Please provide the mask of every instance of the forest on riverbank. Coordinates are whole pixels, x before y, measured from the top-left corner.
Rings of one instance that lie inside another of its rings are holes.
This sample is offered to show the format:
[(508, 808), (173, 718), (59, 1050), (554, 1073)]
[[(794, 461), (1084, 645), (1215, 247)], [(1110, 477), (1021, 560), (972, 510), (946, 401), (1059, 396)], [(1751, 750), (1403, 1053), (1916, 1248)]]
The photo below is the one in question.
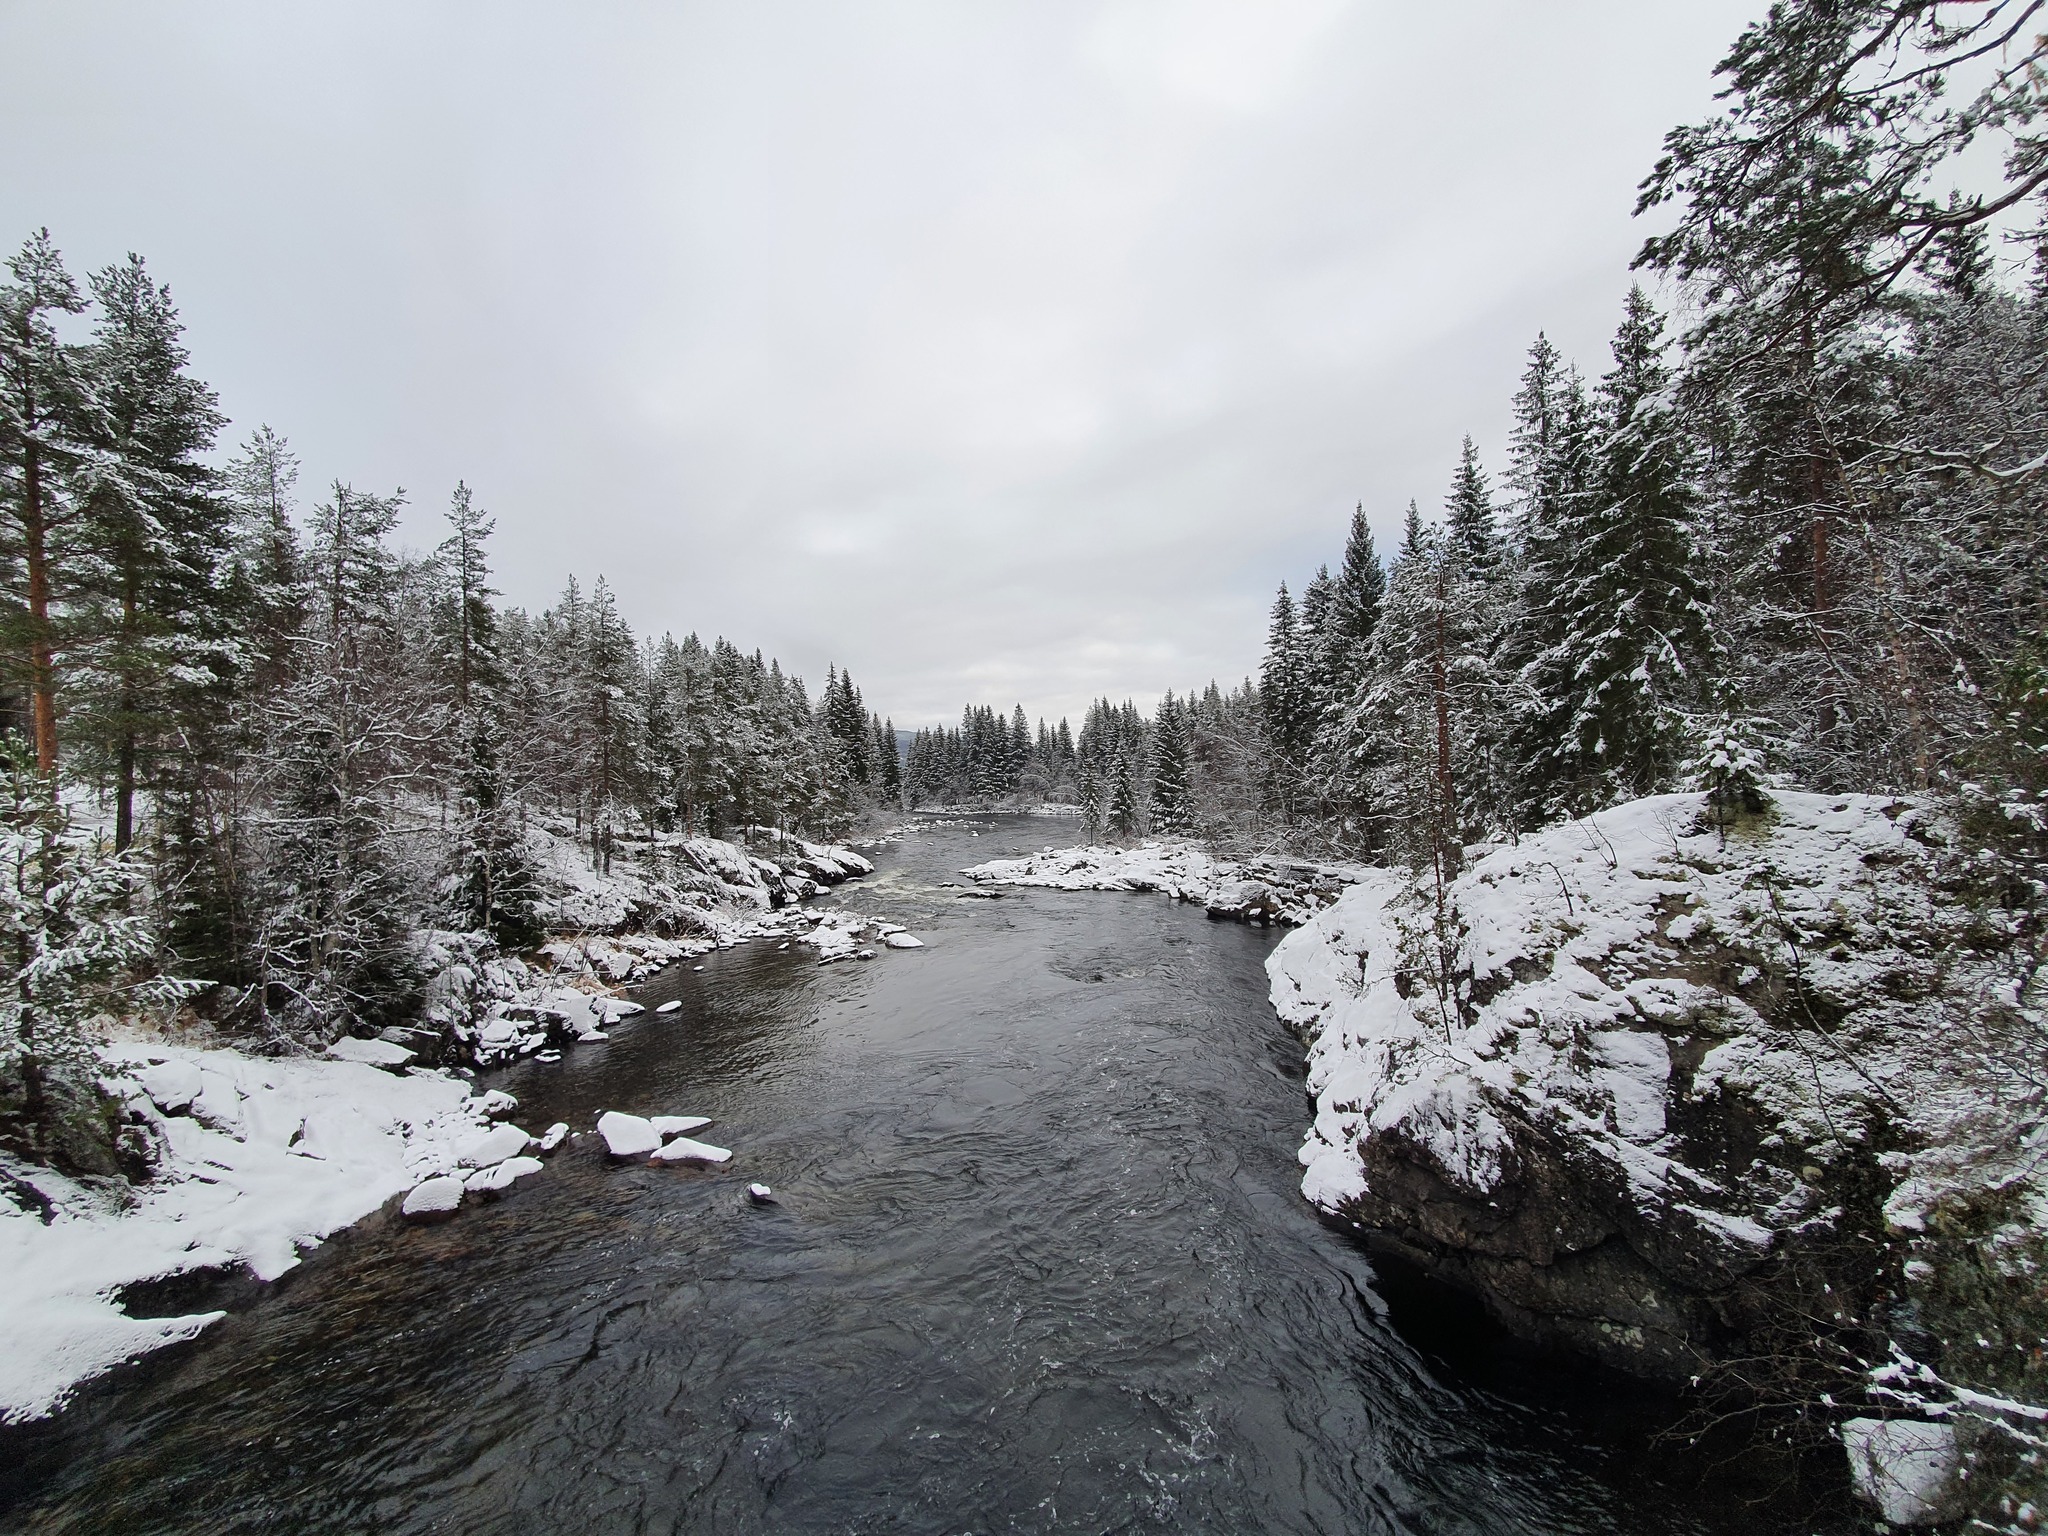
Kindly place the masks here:
[(546, 822), (605, 876), (622, 836), (670, 832), (719, 836), (747, 826), (834, 836), (898, 792), (893, 730), (835, 667), (816, 696), (777, 663), (722, 639), (636, 637), (602, 576), (538, 613), (501, 605), (491, 582), (492, 518), (465, 484), (454, 488), (437, 548), (403, 550), (395, 537), (406, 496), (338, 484), (304, 508), (288, 442), (261, 426), (223, 466), (213, 454), (226, 423), (212, 390), (192, 373), (171, 291), (136, 255), (75, 281), (46, 230), (11, 257), (0, 293), (0, 862), (0, 927), (10, 974), (0, 1104), (7, 1146), (36, 1156), (52, 1120), (94, 1112), (93, 1020), (181, 1009), (262, 1050), (296, 1050), (413, 1017), (421, 1005), (427, 931), (475, 932), (514, 950), (542, 939), (530, 823)]

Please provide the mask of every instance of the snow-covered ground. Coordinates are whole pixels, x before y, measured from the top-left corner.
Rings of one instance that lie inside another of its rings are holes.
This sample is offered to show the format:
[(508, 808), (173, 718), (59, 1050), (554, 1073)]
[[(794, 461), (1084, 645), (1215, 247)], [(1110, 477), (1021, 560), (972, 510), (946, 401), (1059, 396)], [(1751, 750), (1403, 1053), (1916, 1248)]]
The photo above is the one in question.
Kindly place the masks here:
[(200, 1050), (153, 1043), (121, 1043), (105, 1049), (109, 1082), (151, 1130), (159, 1151), (159, 1171), (149, 1183), (125, 1192), (85, 1186), (50, 1171), (12, 1163), (7, 1171), (48, 1203), (44, 1211), (0, 1200), (0, 1417), (12, 1422), (49, 1413), (75, 1384), (139, 1354), (191, 1337), (223, 1314), (214, 1312), (159, 1318), (129, 1316), (116, 1299), (123, 1287), (197, 1270), (245, 1268), (261, 1280), (273, 1279), (298, 1263), (302, 1252), (432, 1175), (490, 1168), (526, 1151), (527, 1136), (492, 1123), (491, 1111), (510, 1109), (509, 1095), (479, 1095), (461, 1078), (423, 1071), (401, 1075), (357, 1062), (327, 1059), (257, 1059), (229, 1050)]
[[(1683, 1193), (1688, 1213), (1739, 1246), (1761, 1246), (1817, 1208), (1809, 1185), (1795, 1178), (1775, 1192), (1723, 1186), (1679, 1162), (1669, 1114), (1681, 1104), (1736, 1093), (1758, 1105), (1787, 1141), (1779, 1161), (1824, 1165), (1850, 1154), (1876, 1113), (1907, 1114), (1936, 1140), (1972, 1103), (1929, 1023), (1924, 881), (1897, 872), (1927, 861), (1926, 813), (1891, 798), (1783, 793), (1763, 827), (1738, 829), (1722, 848), (1695, 795), (1656, 796), (1556, 827), (1477, 859), (1447, 891), (1454, 995), (1445, 1003), (1433, 983), (1434, 915), (1401, 874), (1376, 870), (1268, 959), (1275, 1009), (1309, 1038), (1317, 1119), (1302, 1153), (1305, 1194), (1332, 1211), (1369, 1190), (1361, 1152), (1379, 1138), (1398, 1138), (1458, 1188), (1485, 1198), (1503, 1179), (1512, 1118), (1531, 1117), (1612, 1159), (1646, 1203)], [(1894, 1218), (1912, 1222), (1926, 1198), (1901, 1178)], [(1702, 1041), (1698, 1063), (1680, 1070), (1669, 1042), (1678, 1037)], [(1787, 998), (1782, 977), (1796, 970), (1799, 995)]]
[(1181, 901), (1199, 904), (1216, 915), (1294, 924), (1305, 922), (1351, 883), (1367, 876), (1363, 867), (1266, 858), (1247, 861), (1218, 859), (1197, 845), (1177, 840), (1148, 840), (1134, 847), (1094, 846), (1047, 849), (1028, 857), (992, 860), (962, 871), (979, 884), (1044, 887), (1064, 890), (1157, 891)]
[(1876, 1351), (1864, 1389), (1873, 1400), (1928, 1419), (1851, 1445), (1867, 1461), (1897, 1439), (1899, 1506), (1927, 1499), (1935, 1425), (1966, 1415), (2036, 1433), (2045, 1410), (2002, 1393), (2029, 1379), (2036, 1337), (2004, 1300), (1979, 1306), (1970, 1296), (2033, 1294), (2048, 1232), (2048, 1140), (2032, 1059), (2044, 1020), (2000, 907), (1966, 900), (1955, 831), (1934, 810), (1895, 798), (1781, 792), (1767, 815), (1717, 835), (1698, 794), (1649, 797), (1481, 854), (1442, 893), (1396, 872), (1373, 871), (1268, 957), (1273, 1006), (1308, 1041), (1315, 1120), (1301, 1150), (1304, 1194), (1321, 1209), (1379, 1232), (1473, 1286), (1534, 1330), (1624, 1363), (1684, 1376), (1709, 1360), (1720, 1321), (1779, 1316), (1775, 1287), (1797, 1283), (1773, 1255), (1863, 1253), (1833, 1273), (1839, 1309), (1878, 1308), (1901, 1285), (1920, 1323), (1948, 1342), (1925, 1362)]

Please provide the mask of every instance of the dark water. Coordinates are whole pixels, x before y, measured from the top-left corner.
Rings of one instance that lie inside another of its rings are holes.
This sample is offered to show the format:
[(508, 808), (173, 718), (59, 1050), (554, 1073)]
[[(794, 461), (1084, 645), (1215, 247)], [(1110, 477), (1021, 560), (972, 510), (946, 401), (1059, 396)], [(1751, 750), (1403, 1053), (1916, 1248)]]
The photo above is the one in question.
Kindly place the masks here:
[[(610, 1044), (501, 1074), (530, 1130), (559, 1118), (585, 1128), (599, 1109), (710, 1114), (736, 1161), (717, 1171), (604, 1166), (587, 1139), (502, 1200), (425, 1230), (374, 1217), (189, 1347), (89, 1395), (54, 1425), (13, 1440), (6, 1524), (25, 1531), (360, 1532), (1106, 1531), (1757, 1532), (1816, 1528), (1805, 1504), (1744, 1502), (1758, 1487), (1643, 1439), (1644, 1406), (1473, 1340), (1480, 1375), (1447, 1366), (1388, 1321), (1367, 1256), (1298, 1199), (1294, 1153), (1306, 1118), (1299, 1050), (1267, 1008), (1261, 964), (1273, 938), (1151, 897), (1019, 892), (1002, 901), (968, 901), (937, 885), (961, 865), (1056, 835), (1060, 824), (1014, 821), (923, 833), (882, 852), (878, 876), (840, 892), (841, 903), (914, 926), (930, 947), (832, 967), (758, 942), (659, 977), (642, 999), (683, 998), (682, 1013), (622, 1024)], [(1461, 1314), (1425, 1309), (1418, 1321), (1455, 1351)], [(779, 1208), (748, 1206), (748, 1180), (775, 1185)]]

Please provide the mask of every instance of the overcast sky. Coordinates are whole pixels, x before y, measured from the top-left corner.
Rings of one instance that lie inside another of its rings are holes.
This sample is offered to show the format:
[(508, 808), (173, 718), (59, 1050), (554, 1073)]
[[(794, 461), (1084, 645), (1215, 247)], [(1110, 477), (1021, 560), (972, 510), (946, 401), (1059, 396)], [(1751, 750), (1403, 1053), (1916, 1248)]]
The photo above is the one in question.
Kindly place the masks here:
[(77, 274), (138, 250), (181, 303), (197, 371), (218, 389), (235, 437), (267, 421), (301, 454), (308, 502), (332, 479), (411, 495), (407, 539), (429, 546), (458, 476), (498, 518), (498, 579), (510, 602), (546, 605), (569, 573), (608, 576), (636, 630), (724, 634), (820, 681), (828, 661), (850, 667), (871, 705), (906, 726), (954, 719), (967, 701), (1075, 716), (1096, 693), (1140, 698), (1255, 669), (1273, 588), (1337, 557), (1352, 504), (1363, 500), (1386, 546), (1410, 497), (1435, 510), (1466, 431), (1497, 468), (1521, 357), (1540, 328), (1597, 375), (1642, 232), (1628, 214), (1665, 129), (1709, 110), (1712, 64), (1762, 3), (1555, 0), (1429, 5), (1306, 0), (1009, 0), (311, 4), (0, 0), (0, 242), (47, 223)]

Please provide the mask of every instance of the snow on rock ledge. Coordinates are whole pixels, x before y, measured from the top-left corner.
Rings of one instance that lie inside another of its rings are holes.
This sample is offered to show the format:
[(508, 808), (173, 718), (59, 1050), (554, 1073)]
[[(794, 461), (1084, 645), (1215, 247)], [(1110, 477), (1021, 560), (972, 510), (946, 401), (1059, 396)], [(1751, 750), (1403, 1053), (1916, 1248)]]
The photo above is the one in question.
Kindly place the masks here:
[(1845, 1307), (1874, 1299), (1877, 1243), (1837, 1243), (1880, 1227), (1869, 1191), (1898, 1185), (1912, 1160), (1872, 1144), (1939, 1144), (1972, 1109), (1941, 1050), (1939, 1020), (1968, 1012), (1975, 984), (1941, 927), (1931, 865), (1943, 837), (1927, 811), (1894, 799), (1785, 793), (1764, 818), (1732, 829), (1723, 848), (1693, 794), (1643, 799), (1484, 854), (1448, 887), (1443, 925), (1401, 874), (1377, 870), (1280, 944), (1267, 961), (1274, 1007), (1308, 1041), (1315, 1122), (1301, 1152), (1304, 1194), (1325, 1211), (1373, 1231), (1376, 1243), (1478, 1293), (1509, 1326), (1643, 1374), (1685, 1379), (1779, 1313), (1795, 1284), (1830, 1283)]
[(992, 860), (962, 871), (979, 884), (1054, 888), (1063, 890), (1158, 891), (1180, 901), (1201, 904), (1211, 916), (1267, 924), (1301, 925), (1335, 898), (1344, 886), (1366, 876), (1362, 867), (1262, 858), (1244, 862), (1219, 859), (1194, 845), (1168, 841), (1147, 841), (1134, 848), (1095, 846), (1052, 849), (1028, 857)]
[(51, 1413), (76, 1384), (146, 1352), (192, 1337), (223, 1314), (214, 1311), (168, 1318), (132, 1318), (114, 1299), (129, 1284), (199, 1270), (245, 1268), (261, 1280), (272, 1279), (299, 1263), (300, 1252), (434, 1176), (453, 1173), (462, 1153), (493, 1132), (480, 1100), (458, 1079), (418, 1072), (401, 1076), (368, 1064), (328, 1059), (257, 1059), (229, 1051), (125, 1043), (103, 1052), (111, 1083), (126, 1088), (129, 1112), (148, 1124), (160, 1148), (160, 1171), (127, 1202), (44, 1169), (14, 1166), (9, 1171), (52, 1202), (50, 1220), (0, 1200), (0, 1420), (13, 1423)]

